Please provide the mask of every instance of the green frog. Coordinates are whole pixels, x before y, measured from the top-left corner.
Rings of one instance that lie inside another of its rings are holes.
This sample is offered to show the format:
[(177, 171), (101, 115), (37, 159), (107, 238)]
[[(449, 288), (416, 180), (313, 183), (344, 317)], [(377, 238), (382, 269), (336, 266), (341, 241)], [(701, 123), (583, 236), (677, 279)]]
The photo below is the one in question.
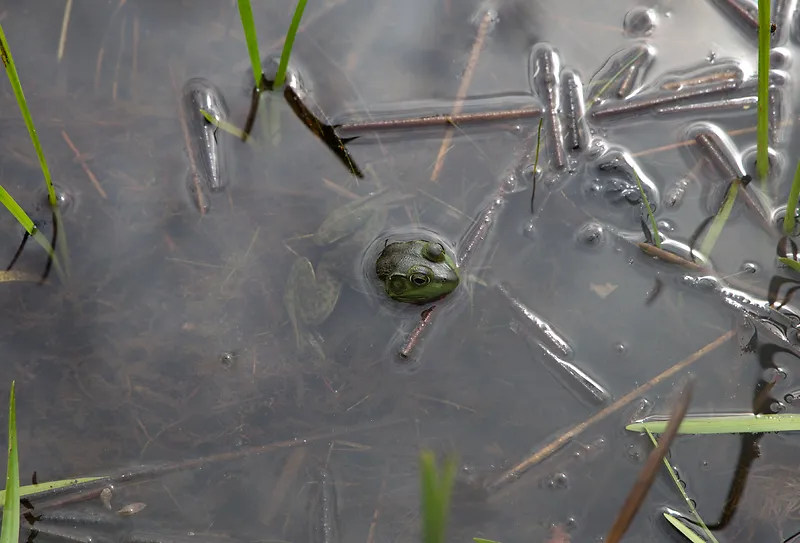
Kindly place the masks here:
[[(389, 208), (408, 198), (386, 188), (375, 193), (353, 201), (334, 211), (311, 237), (316, 246), (326, 249), (315, 267), (307, 257), (298, 257), (291, 268), (284, 293), (284, 303), (293, 326), (299, 352), (314, 343), (306, 328), (322, 324), (333, 312), (344, 284), (356, 285), (356, 279), (353, 275), (355, 263), (367, 246), (373, 242), (386, 223)], [(440, 242), (427, 240), (388, 242), (375, 262), (375, 272), (389, 298), (399, 302), (417, 304), (424, 304), (443, 298), (459, 285), (459, 269)]]

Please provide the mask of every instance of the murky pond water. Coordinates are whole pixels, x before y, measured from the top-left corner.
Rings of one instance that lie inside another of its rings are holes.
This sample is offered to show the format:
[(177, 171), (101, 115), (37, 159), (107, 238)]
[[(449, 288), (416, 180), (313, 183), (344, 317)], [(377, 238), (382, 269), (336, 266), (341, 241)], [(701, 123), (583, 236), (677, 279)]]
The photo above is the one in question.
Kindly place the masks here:
[[(63, 11), (51, 2), (27, 0), (0, 4), (0, 13), (55, 181), (65, 192), (64, 227), (72, 270), (68, 283), (4, 283), (2, 388), (17, 380), (22, 482), (35, 470), (39, 481), (153, 468), (156, 472), (115, 487), (111, 510), (146, 503), (136, 515), (95, 520), (105, 510), (98, 499), (66, 508), (71, 520), (42, 519), (40, 539), (151, 541), (198, 540), (304, 541), (332, 522), (341, 541), (408, 541), (419, 537), (417, 460), (420, 448), (457, 452), (463, 467), (454, 502), (452, 539), (547, 540), (552, 525), (562, 526), (575, 541), (596, 541), (605, 534), (651, 448), (646, 437), (624, 431), (625, 423), (646, 413), (668, 413), (673, 390), (690, 374), (697, 378), (692, 413), (750, 411), (758, 389), (777, 375), (769, 409), (791, 412), (797, 403), (798, 319), (791, 300), (779, 310), (767, 307), (771, 279), (792, 274), (777, 264), (775, 222), (788, 194), (798, 136), (794, 120), (794, 3), (777, 0), (771, 135), (776, 160), (765, 191), (758, 180), (747, 186), (752, 206), (739, 199), (711, 255), (697, 255), (714, 270), (687, 270), (647, 256), (635, 244), (645, 240), (637, 176), (645, 188), (666, 247), (686, 257), (698, 226), (717, 211), (730, 181), (754, 171), (756, 38), (744, 2), (499, 2), (310, 0), (291, 60), (303, 79), (303, 101), (337, 125), (449, 113), (457, 102), (466, 114), (523, 109), (537, 114), (485, 122), (394, 130), (347, 127), (348, 154), (364, 176), (358, 179), (298, 119), (278, 94), (262, 106), (247, 144), (219, 130), (207, 134), (225, 153), (218, 185), (199, 183), (190, 173), (203, 149), (186, 144), (201, 131), (187, 118), (186, 83), (200, 77), (217, 89), (231, 124), (244, 126), (253, 82), (235, 1), (75, 1), (62, 59), (57, 59)], [(776, 541), (800, 531), (792, 490), (797, 483), (794, 435), (765, 435), (740, 507), (728, 522), (723, 511), (742, 447), (755, 447), (739, 436), (679, 436), (669, 456), (707, 523), (721, 522), (720, 540)], [(285, 306), (287, 278), (300, 256), (316, 266), (331, 249), (315, 243), (313, 235), (333, 210), (381, 189), (397, 194), (369, 243), (347, 257), (332, 314), (299, 335)], [(374, 283), (374, 259), (386, 239), (435, 234), (461, 264), (461, 286), (436, 305), (418, 343), (408, 340), (425, 307), (389, 302)], [(51, 232), (38, 165), (8, 84), (3, 82), (0, 183)], [(678, 537), (662, 518), (665, 507), (684, 512), (687, 506), (663, 472), (631, 528), (628, 541), (672, 541)], [(279, 54), (294, 6), (254, 3), (263, 56)], [(0, 214), (1, 262), (12, 260), (23, 234), (10, 215)], [(39, 275), (46, 258), (31, 242), (14, 268)], [(531, 184), (539, 118), (544, 118), (535, 200)]]

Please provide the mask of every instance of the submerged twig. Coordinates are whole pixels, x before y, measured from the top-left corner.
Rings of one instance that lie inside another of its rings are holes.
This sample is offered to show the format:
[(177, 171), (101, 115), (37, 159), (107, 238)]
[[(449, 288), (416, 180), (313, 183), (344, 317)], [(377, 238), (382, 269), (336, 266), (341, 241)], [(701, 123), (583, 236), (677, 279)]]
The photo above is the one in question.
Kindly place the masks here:
[[(471, 53), (464, 71), (461, 83), (456, 96), (456, 100), (451, 115), (458, 115), (462, 110), (464, 98), (465, 98), (478, 63), (479, 58), (484, 46), (486, 36), (489, 30), (492, 19), (492, 11), (487, 11), (482, 18), (476, 34)], [(444, 163), (445, 155), (449, 150), (453, 135), (453, 131), (449, 128), (442, 141), (430, 179), (433, 183), (437, 181)]]
[(650, 454), (627, 498), (605, 540), (608, 543), (617, 543), (628, 529), (651, 487), (660, 464), (668, 452), (670, 446), (676, 435), (679, 427), (688, 410), (691, 400), (693, 388), (693, 381), (689, 381), (684, 387), (677, 405), (674, 409), (665, 433), (661, 437), (656, 448)]
[(576, 425), (505, 472), (499, 477), (486, 486), (489, 492), (495, 492), (520, 478), (523, 474), (592, 426), (620, 409), (638, 397), (652, 389), (658, 384), (690, 366), (707, 354), (718, 348), (736, 335), (736, 331), (728, 331), (683, 360), (674, 365), (647, 382), (626, 394), (613, 403), (582, 422)]

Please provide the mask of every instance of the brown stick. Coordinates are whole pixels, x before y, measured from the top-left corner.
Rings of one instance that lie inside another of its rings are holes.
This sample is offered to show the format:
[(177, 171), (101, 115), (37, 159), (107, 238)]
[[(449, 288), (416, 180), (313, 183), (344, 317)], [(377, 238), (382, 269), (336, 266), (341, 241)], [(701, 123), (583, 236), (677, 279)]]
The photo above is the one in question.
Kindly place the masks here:
[(108, 199), (107, 195), (94, 174), (89, 168), (83, 156), (71, 140), (65, 130), (62, 130), (62, 136), (67, 144), (75, 154), (75, 158), (79, 162), (92, 183), (103, 199)]
[(735, 331), (730, 331), (723, 334), (685, 359), (679, 362), (647, 382), (628, 393), (609, 406), (568, 430), (560, 436), (514, 466), (487, 486), (488, 491), (495, 492), (520, 478), (527, 470), (541, 462), (556, 450), (565, 445), (572, 439), (585, 431), (590, 427), (614, 413), (641, 395), (649, 391), (658, 384), (690, 366), (707, 354), (713, 351), (730, 339), (735, 336)]
[(691, 401), (693, 382), (689, 381), (684, 388), (679, 401), (673, 412), (667, 427), (656, 448), (651, 452), (634, 485), (631, 489), (621, 510), (606, 539), (606, 543), (618, 543), (629, 527), (644, 500), (652, 485), (659, 466), (668, 452), (671, 444), (677, 434), (680, 425), (686, 415)]
[[(492, 17), (491, 13), (488, 10), (484, 15), (479, 26), (470, 56), (457, 94), (456, 99), (451, 115), (455, 116), (461, 113), (463, 106), (463, 102), (466, 96), (482, 50)], [(453, 129), (448, 129), (440, 147), (430, 180), (433, 182), (437, 181), (443, 166), (445, 156), (450, 147), (453, 135)]]

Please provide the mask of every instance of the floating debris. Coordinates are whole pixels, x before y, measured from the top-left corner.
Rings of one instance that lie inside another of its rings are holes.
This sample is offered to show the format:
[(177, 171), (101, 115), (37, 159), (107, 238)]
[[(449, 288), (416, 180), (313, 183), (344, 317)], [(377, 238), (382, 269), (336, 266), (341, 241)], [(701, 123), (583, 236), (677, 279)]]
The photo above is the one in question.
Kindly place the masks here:
[(574, 70), (566, 69), (562, 72), (561, 81), (561, 86), (564, 96), (564, 110), (567, 121), (566, 126), (566, 134), (569, 147), (574, 151), (586, 150), (589, 144), (590, 129), (586, 119), (586, 108), (583, 96), (583, 86), (579, 75)]
[(136, 502), (127, 505), (118, 510), (117, 514), (124, 517), (128, 516), (132, 516), (139, 513), (145, 508), (146, 508), (146, 504), (141, 502)]
[(194, 163), (202, 180), (210, 191), (215, 192), (223, 190), (228, 186), (229, 180), (224, 142), (225, 136), (218, 135), (218, 128), (206, 119), (201, 111), (205, 111), (218, 121), (228, 121), (228, 109), (221, 93), (214, 84), (204, 78), (192, 78), (183, 86), (183, 100), (189, 133), (190, 147), (189, 152), (192, 153)]
[(563, 131), (559, 115), (560, 105), (559, 81), (560, 67), (560, 59), (551, 45), (542, 43), (535, 46), (531, 52), (530, 65), (530, 76), (531, 86), (545, 104), (546, 132), (547, 147), (552, 157), (555, 168), (562, 169), (567, 165), (567, 160), (563, 140)]

